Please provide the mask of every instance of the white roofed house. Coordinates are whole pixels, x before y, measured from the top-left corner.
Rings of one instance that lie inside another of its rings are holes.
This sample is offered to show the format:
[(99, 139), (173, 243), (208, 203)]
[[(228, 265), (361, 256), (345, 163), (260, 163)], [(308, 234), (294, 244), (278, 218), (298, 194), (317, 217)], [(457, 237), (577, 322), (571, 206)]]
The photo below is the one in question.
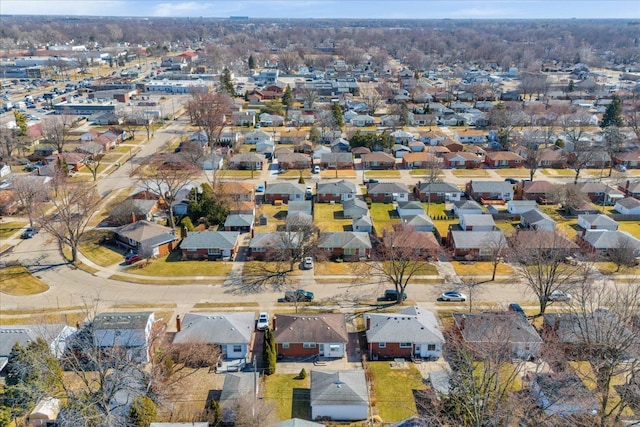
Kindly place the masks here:
[(331, 371), (311, 370), (311, 392), (310, 399), (312, 419), (327, 418), (332, 420), (347, 421), (354, 421), (367, 419), (369, 407), (368, 387), (364, 370)]
[(640, 200), (632, 197), (628, 197), (617, 201), (614, 206), (614, 209), (618, 212), (623, 215), (640, 215)]
[(156, 332), (156, 321), (154, 312), (119, 312), (117, 313), (101, 313), (95, 316), (90, 324), (94, 345), (105, 352), (109, 357), (125, 357), (137, 363), (149, 363)]

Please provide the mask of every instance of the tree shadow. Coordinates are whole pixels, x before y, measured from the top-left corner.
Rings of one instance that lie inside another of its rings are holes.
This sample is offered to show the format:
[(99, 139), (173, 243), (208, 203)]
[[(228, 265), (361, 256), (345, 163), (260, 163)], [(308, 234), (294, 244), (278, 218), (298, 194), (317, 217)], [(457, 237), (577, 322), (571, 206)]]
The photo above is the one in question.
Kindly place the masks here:
[(310, 420), (311, 418), (310, 401), (310, 388), (293, 388), (292, 393), (292, 409), (291, 418), (297, 418), (301, 419)]

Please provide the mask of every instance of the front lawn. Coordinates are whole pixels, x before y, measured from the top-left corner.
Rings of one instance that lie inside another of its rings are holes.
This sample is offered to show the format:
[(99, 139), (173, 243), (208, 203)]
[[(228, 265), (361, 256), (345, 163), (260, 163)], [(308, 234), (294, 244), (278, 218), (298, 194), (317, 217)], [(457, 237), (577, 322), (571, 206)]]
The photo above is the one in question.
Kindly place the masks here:
[(575, 176), (575, 171), (571, 169), (541, 169), (540, 172), (545, 175), (550, 176), (571, 177)]
[(217, 173), (217, 177), (221, 179), (245, 179), (260, 178), (261, 170), (250, 171), (252, 170), (219, 170)]
[[(409, 173), (412, 177), (420, 178), (421, 177), (428, 177), (430, 173), (430, 169), (411, 169)], [(439, 172), (438, 177), (440, 179), (444, 179), (444, 174), (441, 172)]]
[(371, 383), (373, 387), (373, 393), (371, 397), (371, 403), (374, 409), (385, 423), (396, 422), (416, 415), (417, 411), (414, 396), (414, 391), (424, 389), (425, 385), (419, 372), (413, 364), (409, 362), (406, 363), (407, 369), (391, 369), (391, 364), (387, 361), (380, 361), (376, 362), (369, 362), (367, 366), (371, 374)]
[(530, 178), (530, 173), (529, 169), (523, 168), (508, 168), (506, 169), (496, 169), (495, 172), (502, 177), (526, 178)]
[[(451, 262), (457, 274), (461, 276), (491, 276), (493, 269), (493, 264), (490, 262), (476, 262), (464, 263), (456, 261)], [(496, 276), (514, 276), (514, 270), (509, 265), (502, 263), (497, 265)]]
[(10, 266), (0, 269), (0, 292), (10, 295), (16, 296), (33, 295), (45, 292), (49, 289), (49, 286), (31, 274), (29, 272), (24, 266), (18, 265), (16, 266)]
[(314, 274), (317, 276), (340, 275), (354, 275), (354, 270), (362, 263), (336, 262), (329, 261), (325, 262), (316, 262), (314, 266)]
[(22, 221), (12, 221), (10, 222), (6, 222), (0, 223), (0, 239), (7, 239), (29, 223)]
[(343, 204), (316, 203), (314, 206), (314, 223), (321, 232), (334, 232), (351, 231), (352, 219), (343, 219)]
[(306, 379), (297, 379), (297, 374), (276, 374), (265, 377), (264, 390), (264, 398), (275, 405), (278, 420), (288, 420), (292, 418), (298, 418), (308, 420), (311, 418), (310, 407), (310, 377), (308, 371)]
[(102, 266), (109, 266), (123, 261), (124, 253), (118, 251), (114, 248), (106, 246), (101, 242), (112, 234), (112, 232), (108, 230), (103, 230), (95, 229), (86, 232), (82, 235), (78, 249), (83, 255), (96, 264)]
[(455, 169), (451, 172), (457, 177), (464, 178), (485, 178), (489, 176), (488, 171), (481, 169)]
[(396, 211), (391, 203), (386, 204), (384, 203), (372, 203), (370, 210), (370, 214), (372, 218), (374, 226), (378, 234), (382, 234), (382, 230), (393, 230), (393, 224), (400, 224), (400, 219)]
[(392, 179), (396, 179), (401, 178), (400, 171), (396, 170), (373, 170), (364, 172), (365, 178), (373, 178)]
[(310, 170), (306, 169), (301, 171), (297, 170), (288, 170), (284, 172), (277, 174), (278, 178), (287, 179), (299, 179), (301, 175), (301, 173), (304, 178), (311, 178), (312, 174)]
[(181, 261), (181, 251), (175, 251), (170, 254), (149, 262), (143, 261), (127, 269), (128, 273), (145, 276), (155, 276), (168, 278), (173, 277), (213, 276), (226, 276), (230, 273), (233, 263), (222, 261)]
[(356, 178), (356, 171), (349, 169), (343, 170), (325, 170), (321, 171), (320, 176), (321, 178), (325, 178), (329, 179), (333, 178), (338, 179), (351, 179)]

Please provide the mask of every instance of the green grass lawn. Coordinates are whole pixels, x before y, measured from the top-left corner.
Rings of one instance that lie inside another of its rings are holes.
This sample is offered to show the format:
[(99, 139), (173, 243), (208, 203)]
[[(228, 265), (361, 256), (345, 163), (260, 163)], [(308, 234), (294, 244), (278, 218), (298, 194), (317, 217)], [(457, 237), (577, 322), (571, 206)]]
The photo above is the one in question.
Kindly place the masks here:
[(639, 223), (635, 221), (618, 221), (619, 227), (620, 230), (625, 231), (629, 233), (635, 237), (640, 239), (640, 223)]
[(47, 291), (49, 286), (28, 272), (28, 270), (23, 266), (20, 265), (16, 266), (10, 266), (0, 269), (0, 292), (6, 294), (15, 296), (34, 295)]
[(426, 214), (428, 208), (428, 215), (432, 218), (439, 218), (447, 215), (446, 207), (446, 203), (431, 203), (430, 205), (426, 202), (422, 203)]
[(400, 219), (396, 211), (393, 207), (393, 204), (377, 203), (372, 203), (370, 211), (374, 226), (379, 234), (381, 234), (383, 230), (392, 230), (393, 224), (400, 224)]
[(348, 230), (351, 230), (352, 219), (342, 219), (343, 205), (341, 204), (315, 203), (314, 208), (314, 224), (319, 228), (320, 232), (340, 232)]
[(0, 239), (7, 239), (15, 233), (19, 231), (20, 229), (28, 224), (28, 222), (20, 221), (11, 221), (9, 222), (4, 222), (0, 223)]
[(275, 405), (277, 416), (279, 420), (287, 420), (293, 418), (297, 418), (309, 420), (311, 418), (310, 407), (310, 378), (308, 372), (306, 379), (297, 379), (297, 374), (276, 374), (265, 377), (264, 392), (264, 398)]
[(454, 219), (440, 220), (434, 220), (433, 223), (441, 237), (445, 238), (448, 234), (449, 226), (460, 223), (458, 218), (452, 218)]
[(561, 214), (558, 210), (558, 205), (547, 205), (545, 206), (540, 206), (541, 211), (549, 215), (552, 219), (556, 221), (557, 228), (566, 234), (569, 239), (574, 239), (576, 235), (579, 228), (577, 225), (577, 218), (568, 219), (561, 215)]
[(400, 171), (396, 170), (375, 170), (371, 171), (366, 171), (364, 174), (366, 179), (367, 178), (396, 178), (394, 179), (400, 178)]
[(418, 370), (410, 362), (407, 369), (392, 369), (389, 362), (378, 361), (380, 362), (369, 362), (368, 366), (372, 375), (373, 394), (371, 398), (374, 409), (385, 423), (394, 422), (416, 415), (417, 411), (413, 393), (414, 390), (420, 390), (425, 388), (422, 378)]
[(571, 177), (575, 176), (575, 171), (571, 169), (541, 169), (540, 172), (545, 175), (550, 176)]
[[(109, 153), (117, 154), (116, 153), (122, 154), (126, 153), (129, 154), (130, 150), (132, 154), (134, 153), (134, 149), (131, 145), (120, 145), (109, 151)], [(127, 144), (131, 142), (127, 141)]]
[(123, 261), (124, 252), (117, 251), (116, 249), (104, 245), (100, 243), (103, 239), (109, 237), (112, 231), (95, 229), (84, 233), (80, 242), (79, 249), (82, 254), (97, 265), (104, 266), (109, 266)]
[(314, 265), (314, 273), (316, 276), (339, 275), (350, 275), (354, 274), (354, 270), (363, 263), (337, 262), (328, 261), (326, 262), (316, 262)]
[(170, 254), (152, 261), (148, 265), (142, 262), (127, 269), (128, 273), (145, 276), (175, 277), (186, 276), (225, 276), (229, 274), (232, 268), (232, 262), (216, 261), (181, 261), (181, 251), (175, 251)]
[[(278, 178), (287, 179), (299, 179), (301, 173), (297, 170), (288, 170), (277, 175)], [(310, 178), (312, 175), (311, 171), (307, 169), (301, 171), (304, 178)]]
[(279, 206), (275, 205), (265, 204), (261, 204), (258, 208), (256, 213), (256, 217), (259, 217), (264, 214), (268, 217), (268, 222), (266, 226), (256, 225), (254, 230), (257, 232), (271, 232), (276, 231), (279, 225), (285, 225), (288, 209), (287, 205), (283, 204)]
[(453, 173), (456, 177), (467, 178), (485, 178), (489, 176), (489, 174), (486, 170), (480, 169), (453, 169)]
[(502, 221), (498, 221), (497, 220), (496, 225), (503, 233), (506, 237), (508, 237), (516, 231), (516, 226), (520, 224), (519, 223), (518, 221), (514, 222)]

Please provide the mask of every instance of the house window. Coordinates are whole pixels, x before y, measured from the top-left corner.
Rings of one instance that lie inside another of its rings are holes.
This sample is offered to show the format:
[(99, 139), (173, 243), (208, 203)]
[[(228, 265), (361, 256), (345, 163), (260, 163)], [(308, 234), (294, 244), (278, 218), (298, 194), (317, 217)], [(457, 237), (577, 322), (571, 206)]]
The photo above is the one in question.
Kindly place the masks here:
[(428, 344), (427, 349), (429, 351), (435, 351), (436, 349), (436, 345), (434, 344)]
[(354, 248), (346, 248), (343, 251), (345, 256), (346, 255), (355, 255), (357, 252), (358, 251)]
[(303, 343), (303, 348), (314, 348), (316, 347), (316, 343)]
[(233, 344), (233, 351), (234, 353), (238, 353), (242, 351), (242, 345), (235, 344), (234, 346)]
[(282, 348), (284, 349), (288, 349), (289, 347), (289, 343), (282, 343)]
[(401, 348), (410, 348), (412, 347), (412, 343), (408, 342), (404, 342), (406, 343), (400, 343), (399, 346)]
[(209, 248), (208, 251), (208, 255), (219, 255), (221, 254), (221, 250), (218, 248)]
[(129, 238), (128, 241), (129, 245), (133, 246), (137, 246), (137, 242), (134, 240)]
[(386, 348), (386, 342), (382, 342), (378, 344), (378, 347), (381, 348)]

